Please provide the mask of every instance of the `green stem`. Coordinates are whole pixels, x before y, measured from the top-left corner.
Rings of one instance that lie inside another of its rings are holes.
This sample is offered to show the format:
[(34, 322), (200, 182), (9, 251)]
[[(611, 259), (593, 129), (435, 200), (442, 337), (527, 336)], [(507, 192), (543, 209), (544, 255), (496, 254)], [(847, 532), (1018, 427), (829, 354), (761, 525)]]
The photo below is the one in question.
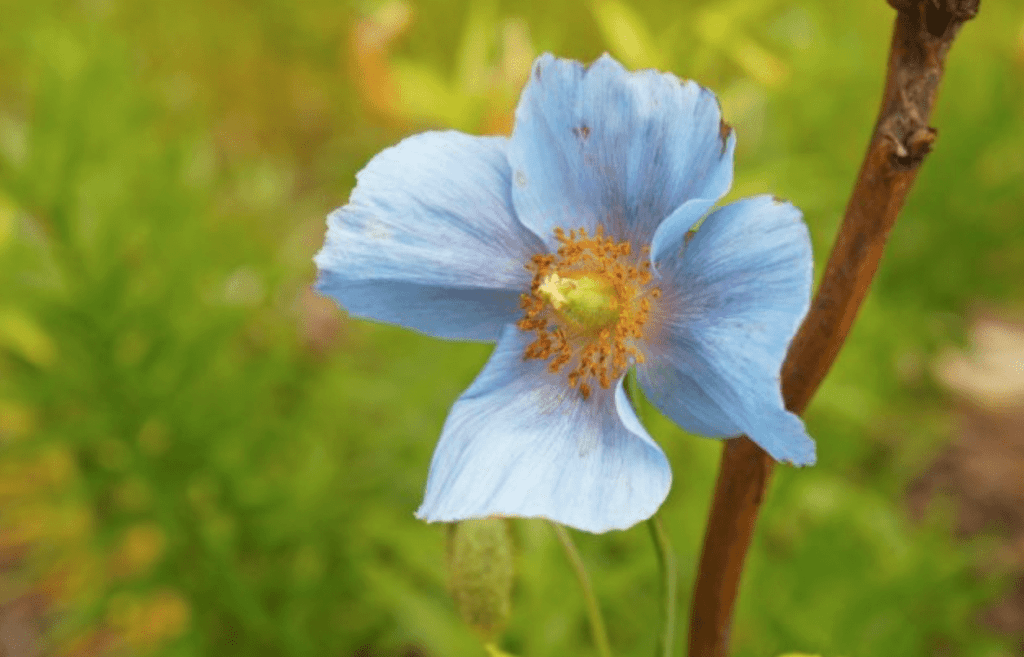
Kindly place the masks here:
[(602, 657), (612, 657), (606, 627), (590, 579), (580, 555), (566, 528), (554, 522), (549, 522), (563, 548), (580, 585), (587, 611), (593, 640), (598, 653)]
[(660, 656), (665, 657), (672, 657), (674, 649), (675, 631), (677, 615), (678, 572), (675, 555), (666, 532), (658, 515), (654, 515), (647, 522), (656, 550), (660, 569), (662, 576), (662, 583), (664, 628), (660, 640)]
[(638, 418), (643, 422), (643, 410), (640, 404), (641, 393), (635, 370), (628, 373), (624, 382), (624, 389), (632, 407)]
[[(659, 516), (656, 514), (646, 521), (655, 547), (662, 579), (663, 612), (664, 626), (659, 641), (659, 654), (663, 657), (669, 657), (673, 655), (677, 615), (678, 575), (677, 565), (674, 552)], [(644, 416), (640, 388), (635, 371), (631, 371), (626, 377), (625, 388), (627, 395), (638, 418), (643, 422)]]

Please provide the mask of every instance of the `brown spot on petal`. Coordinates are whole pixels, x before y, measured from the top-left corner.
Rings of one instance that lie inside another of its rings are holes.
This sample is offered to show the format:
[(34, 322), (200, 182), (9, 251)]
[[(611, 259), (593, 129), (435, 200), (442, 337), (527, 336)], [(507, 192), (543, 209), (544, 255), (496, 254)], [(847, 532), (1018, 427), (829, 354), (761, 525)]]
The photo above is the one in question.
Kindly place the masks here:
[(591, 131), (589, 127), (585, 124), (581, 124), (580, 126), (572, 128), (573, 134), (582, 141), (584, 141), (588, 138)]
[(727, 147), (728, 139), (729, 134), (732, 132), (732, 126), (720, 118), (719, 135), (722, 143), (721, 146), (721, 154), (724, 155)]

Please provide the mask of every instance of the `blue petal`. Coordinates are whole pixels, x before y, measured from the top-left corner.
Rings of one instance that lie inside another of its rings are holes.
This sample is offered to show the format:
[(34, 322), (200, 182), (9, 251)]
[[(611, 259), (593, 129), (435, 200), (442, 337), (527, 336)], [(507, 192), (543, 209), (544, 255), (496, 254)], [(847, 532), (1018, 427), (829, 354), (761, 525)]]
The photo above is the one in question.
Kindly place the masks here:
[(587, 400), (567, 386), (565, 374), (549, 374), (546, 362), (522, 360), (522, 352), (533, 337), (509, 325), (480, 376), (453, 406), (431, 463), (425, 498), (416, 516), (429, 521), (451, 521), (491, 515), (543, 517), (590, 532), (627, 528), (651, 516), (665, 499), (671, 483), (671, 472), (665, 455), (640, 424), (628, 402), (620, 380), (614, 389), (596, 389)]
[(499, 336), (502, 328), (513, 317), (520, 315), (520, 292), (513, 291), (426, 286), (386, 280), (349, 281), (336, 277), (331, 271), (321, 272), (316, 289), (342, 301), (346, 311), (355, 316), (381, 318), (389, 322), (414, 329), (435, 337), (457, 340), (493, 341)]
[(662, 335), (650, 346), (653, 351), (647, 365), (638, 368), (641, 384), (653, 403), (686, 430), (715, 437), (745, 433), (776, 459), (804, 466), (815, 461), (815, 447), (800, 418), (784, 409), (780, 388), (780, 370), (789, 345), (809, 306), (813, 269), (809, 236), (798, 209), (787, 203), (762, 195), (726, 206), (708, 216), (689, 244), (678, 243), (656, 264), (662, 283), (665, 318)]
[(360, 173), (348, 204), (329, 215), (325, 245), (314, 259), (320, 271), (317, 289), (327, 294), (354, 315), (407, 326), (442, 338), (496, 340), (505, 324), (517, 320), (518, 306), (510, 300), (529, 287), (531, 274), (524, 267), (532, 255), (545, 250), (543, 244), (519, 222), (512, 207), (510, 173), (505, 153), (507, 142), (505, 138), (475, 137), (456, 132), (433, 132), (413, 136), (375, 156)]
[(513, 198), (521, 221), (550, 244), (553, 228), (595, 227), (599, 224), (616, 236), (633, 239), (635, 244), (649, 244), (659, 223), (689, 200), (698, 219), (731, 187), (735, 135), (722, 121), (716, 96), (694, 83), (651, 70), (630, 73), (606, 54), (587, 68), (578, 63), (544, 54), (536, 60), (516, 112), (516, 122), (507, 153), (514, 172)]

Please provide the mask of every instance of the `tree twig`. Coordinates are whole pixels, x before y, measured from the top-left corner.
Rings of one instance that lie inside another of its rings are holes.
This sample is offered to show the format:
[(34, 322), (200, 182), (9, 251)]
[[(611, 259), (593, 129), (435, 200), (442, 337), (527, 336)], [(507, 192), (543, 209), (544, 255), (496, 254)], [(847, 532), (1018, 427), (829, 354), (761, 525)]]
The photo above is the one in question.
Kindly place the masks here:
[[(964, 22), (976, 15), (981, 0), (887, 0), (897, 11), (888, 64), (887, 77), (878, 119), (823, 277), (810, 309), (791, 346), (782, 371), (782, 391), (788, 410), (801, 414), (832, 365), (850, 329), (873, 278), (890, 231), (937, 133), (928, 124), (949, 48)], [(689, 657), (724, 657), (727, 653), (731, 621), (742, 568), (773, 465), (773, 459), (743, 435), (726, 442), (704, 542), (691, 611)]]

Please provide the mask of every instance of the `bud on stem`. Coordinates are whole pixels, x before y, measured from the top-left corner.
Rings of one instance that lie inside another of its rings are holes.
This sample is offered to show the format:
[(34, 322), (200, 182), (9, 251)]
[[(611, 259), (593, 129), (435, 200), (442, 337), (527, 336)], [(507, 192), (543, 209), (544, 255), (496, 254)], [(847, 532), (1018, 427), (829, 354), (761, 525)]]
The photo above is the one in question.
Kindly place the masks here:
[(465, 622), (482, 636), (485, 642), (489, 642), (504, 628), (511, 611), (511, 592), (514, 575), (514, 561), (511, 537), (506, 519), (495, 517), (467, 520), (449, 525), (448, 556), (450, 579), (450, 590), (457, 607)]

